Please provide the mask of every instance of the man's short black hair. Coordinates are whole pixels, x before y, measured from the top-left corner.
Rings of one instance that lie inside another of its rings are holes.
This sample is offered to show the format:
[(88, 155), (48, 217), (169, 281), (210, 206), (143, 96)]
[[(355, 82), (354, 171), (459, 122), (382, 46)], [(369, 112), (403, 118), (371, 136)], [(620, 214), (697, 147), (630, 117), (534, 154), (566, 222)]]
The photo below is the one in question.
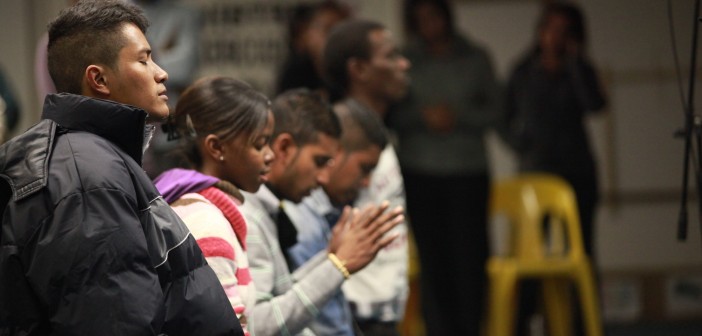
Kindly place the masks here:
[(339, 139), (341, 134), (341, 127), (338, 118), (329, 105), (320, 94), (307, 89), (302, 88), (300, 89), (293, 89), (285, 92), (280, 95), (273, 101), (272, 110), (275, 119), (274, 138), (283, 133), (290, 133), (298, 146), (303, 146), (307, 144), (316, 142), (320, 133), (325, 134), (335, 139)]
[(148, 26), (148, 21), (141, 10), (136, 6), (120, 0), (85, 0), (63, 10), (48, 26), (49, 39), (48, 48), (48, 65), (50, 74), (58, 92), (65, 92), (77, 94), (81, 94), (81, 79), (86, 68), (92, 64), (101, 64), (111, 67), (116, 65), (120, 50), (124, 47), (125, 42), (120, 30), (126, 24), (133, 24), (145, 33)]
[(357, 104), (350, 106), (346, 104), (335, 107), (335, 112), (339, 119), (342, 128), (341, 145), (344, 150), (348, 153), (367, 149), (374, 145), (379, 147), (382, 151), (387, 146), (387, 137), (385, 129), (380, 119), (376, 113), (366, 108), (363, 108)]
[(324, 51), (324, 66), (325, 78), (332, 90), (339, 93), (345, 93), (349, 88), (349, 77), (347, 71), (347, 63), (350, 59), (355, 58), (363, 60), (369, 60), (372, 55), (372, 47), (370, 39), (370, 34), (372, 31), (385, 29), (383, 25), (373, 21), (357, 19), (352, 19), (337, 25), (328, 36)]

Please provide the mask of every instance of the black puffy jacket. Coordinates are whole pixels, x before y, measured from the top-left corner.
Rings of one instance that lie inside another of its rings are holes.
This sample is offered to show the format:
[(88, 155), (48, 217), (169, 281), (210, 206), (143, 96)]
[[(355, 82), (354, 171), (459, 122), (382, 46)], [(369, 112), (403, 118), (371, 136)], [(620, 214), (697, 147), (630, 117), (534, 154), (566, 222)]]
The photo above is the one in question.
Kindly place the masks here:
[(215, 274), (208, 265), (190, 232), (162, 198), (140, 166), (144, 140), (146, 114), (143, 110), (117, 103), (68, 94), (47, 96), (42, 122), (0, 147), (0, 212), (3, 218), (0, 236), (0, 335), (158, 335), (229, 335), (244, 334)]

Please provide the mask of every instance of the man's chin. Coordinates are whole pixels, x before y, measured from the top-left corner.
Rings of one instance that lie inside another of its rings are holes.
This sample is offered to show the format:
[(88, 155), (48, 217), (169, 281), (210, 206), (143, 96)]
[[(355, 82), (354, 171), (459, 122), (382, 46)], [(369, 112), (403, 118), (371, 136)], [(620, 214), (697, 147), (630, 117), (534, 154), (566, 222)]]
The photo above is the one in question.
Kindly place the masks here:
[(354, 201), (356, 197), (354, 196), (331, 197), (329, 197), (332, 204), (337, 207), (342, 207), (347, 205), (351, 205)]
[(163, 121), (167, 119), (169, 115), (169, 109), (166, 107), (165, 109), (161, 109), (149, 111), (147, 111), (148, 115), (148, 121), (155, 122)]
[(296, 204), (301, 202), (306, 196), (305, 194), (299, 194), (301, 195), (290, 196), (286, 197), (287, 200), (291, 202)]

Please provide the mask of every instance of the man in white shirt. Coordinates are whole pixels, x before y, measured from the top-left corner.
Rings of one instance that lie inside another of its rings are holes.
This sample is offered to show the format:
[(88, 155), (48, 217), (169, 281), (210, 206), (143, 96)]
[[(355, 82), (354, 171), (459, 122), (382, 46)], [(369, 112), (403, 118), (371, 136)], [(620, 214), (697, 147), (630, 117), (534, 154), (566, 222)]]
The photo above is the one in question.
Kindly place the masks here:
[[(335, 109), (344, 107), (352, 109), (364, 109), (372, 112), (381, 121), (391, 105), (405, 96), (409, 82), (407, 71), (410, 66), (409, 61), (401, 55), (391, 33), (379, 23), (363, 20), (350, 20), (339, 25), (330, 33), (324, 50), (325, 74), (332, 87), (332, 92), (342, 95), (343, 99), (335, 105)], [(372, 263), (344, 284), (344, 293), (351, 303), (356, 320), (364, 335), (397, 335), (397, 323), (402, 319), (408, 291), (407, 268), (408, 264), (407, 227), (404, 222), (390, 233), (399, 236), (393, 243), (383, 249)], [(405, 206), (404, 187), (397, 157), (392, 145), (387, 145), (382, 152), (377, 166), (372, 172), (369, 186), (362, 189), (354, 204), (359, 207), (387, 200), (394, 206)]]

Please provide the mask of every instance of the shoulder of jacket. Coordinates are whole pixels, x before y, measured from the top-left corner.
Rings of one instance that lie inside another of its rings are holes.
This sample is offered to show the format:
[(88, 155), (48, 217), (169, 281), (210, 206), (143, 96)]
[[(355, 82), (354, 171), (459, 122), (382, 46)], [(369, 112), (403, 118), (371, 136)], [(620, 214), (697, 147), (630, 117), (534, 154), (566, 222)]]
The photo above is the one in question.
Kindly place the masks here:
[(48, 177), (48, 162), (53, 150), (57, 127), (56, 123), (50, 120), (42, 120), (24, 133), (12, 139), (0, 147), (0, 174), (10, 186), (12, 191), (12, 198), (16, 201), (23, 199), (42, 189), (47, 185)]

